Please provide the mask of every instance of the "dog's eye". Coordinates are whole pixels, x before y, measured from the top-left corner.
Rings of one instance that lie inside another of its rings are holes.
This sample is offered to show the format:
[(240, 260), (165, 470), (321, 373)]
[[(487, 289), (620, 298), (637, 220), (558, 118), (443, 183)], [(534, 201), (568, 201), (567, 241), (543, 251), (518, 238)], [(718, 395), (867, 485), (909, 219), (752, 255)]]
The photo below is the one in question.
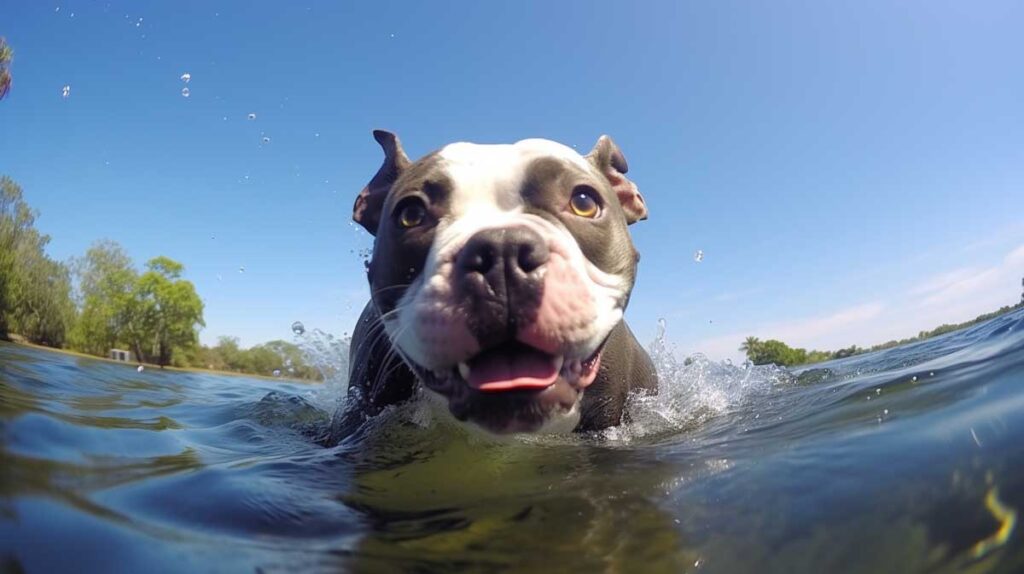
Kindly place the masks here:
[(600, 205), (596, 197), (596, 192), (592, 189), (586, 186), (580, 186), (573, 190), (569, 205), (573, 213), (578, 216), (592, 219), (597, 217), (600, 213)]
[(412, 197), (405, 200), (400, 204), (396, 210), (398, 224), (405, 229), (409, 229), (421, 225), (426, 218), (426, 207), (422, 201), (418, 198)]

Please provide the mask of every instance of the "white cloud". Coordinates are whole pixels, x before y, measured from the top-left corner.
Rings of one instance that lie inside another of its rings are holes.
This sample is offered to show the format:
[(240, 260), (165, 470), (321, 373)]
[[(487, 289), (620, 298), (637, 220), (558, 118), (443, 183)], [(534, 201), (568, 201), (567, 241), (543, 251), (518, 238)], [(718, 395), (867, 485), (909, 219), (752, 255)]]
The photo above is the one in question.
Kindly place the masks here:
[(946, 271), (924, 279), (906, 293), (894, 295), (891, 300), (868, 302), (821, 315), (797, 320), (754, 325), (744, 331), (702, 340), (688, 346), (691, 352), (701, 352), (715, 359), (741, 359), (738, 347), (747, 336), (756, 336), (762, 339), (779, 339), (793, 346), (815, 349), (830, 350), (855, 344), (865, 346), (908, 337), (942, 324), (962, 322), (1020, 300), (1021, 278), (1024, 273), (1024, 245), (1020, 245), (1008, 253), (999, 263), (986, 267), (964, 267)]

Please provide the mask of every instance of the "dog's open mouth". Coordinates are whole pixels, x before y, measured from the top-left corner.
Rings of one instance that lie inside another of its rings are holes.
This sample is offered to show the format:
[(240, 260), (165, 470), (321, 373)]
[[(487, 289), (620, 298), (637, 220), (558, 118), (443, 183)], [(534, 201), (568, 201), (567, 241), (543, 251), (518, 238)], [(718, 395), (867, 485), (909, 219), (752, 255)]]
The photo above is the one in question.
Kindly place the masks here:
[(458, 375), (470, 388), (487, 393), (497, 393), (511, 391), (526, 391), (546, 389), (557, 382), (560, 376), (574, 388), (581, 389), (592, 383), (596, 377), (600, 359), (600, 347), (587, 359), (568, 359), (547, 353), (517, 341), (510, 341), (483, 351), (457, 366)]

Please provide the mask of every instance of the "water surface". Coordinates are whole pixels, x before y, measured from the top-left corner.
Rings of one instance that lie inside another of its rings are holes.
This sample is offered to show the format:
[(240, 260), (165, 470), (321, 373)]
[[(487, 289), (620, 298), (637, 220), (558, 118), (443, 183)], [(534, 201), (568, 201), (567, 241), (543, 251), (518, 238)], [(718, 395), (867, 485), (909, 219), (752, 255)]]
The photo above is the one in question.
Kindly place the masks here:
[(148, 370), (0, 343), (0, 571), (276, 572), (306, 571), (819, 572), (1016, 572), (1024, 570), (1024, 542), (1015, 521), (1024, 504), (1024, 312), (1016, 312), (964, 331), (890, 350), (793, 371), (676, 359), (664, 339), (651, 345), (664, 385), (658, 397), (638, 397), (629, 407), (629, 423), (596, 435), (491, 440), (455, 427), (423, 402), (414, 402), (380, 416), (340, 445), (325, 448), (315, 441), (342, 393), (340, 384), (308, 385), (249, 378)]

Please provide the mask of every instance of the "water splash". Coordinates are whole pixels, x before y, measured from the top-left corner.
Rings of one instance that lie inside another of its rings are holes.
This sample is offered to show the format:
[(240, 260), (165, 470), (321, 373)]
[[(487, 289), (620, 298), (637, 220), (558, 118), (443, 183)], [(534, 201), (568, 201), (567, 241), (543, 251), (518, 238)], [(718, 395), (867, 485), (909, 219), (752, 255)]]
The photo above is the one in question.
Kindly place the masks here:
[(656, 395), (636, 394), (630, 397), (626, 405), (623, 424), (604, 431), (605, 438), (625, 442), (647, 437), (694, 428), (716, 417), (730, 413), (748, 404), (753, 399), (763, 395), (779, 385), (794, 380), (789, 372), (773, 365), (757, 366), (747, 362), (737, 366), (728, 361), (716, 362), (697, 352), (680, 361), (675, 345), (669, 342), (666, 336), (666, 322), (661, 318), (658, 323), (658, 334), (648, 350), (659, 377), (659, 390)]
[(301, 351), (306, 362), (320, 373), (324, 381), (324, 385), (310, 394), (309, 399), (320, 408), (330, 413), (340, 407), (348, 388), (349, 350), (351, 339), (347, 334), (340, 338), (319, 329), (308, 331), (297, 321), (302, 331), (293, 330), (297, 337), (295, 342)]

